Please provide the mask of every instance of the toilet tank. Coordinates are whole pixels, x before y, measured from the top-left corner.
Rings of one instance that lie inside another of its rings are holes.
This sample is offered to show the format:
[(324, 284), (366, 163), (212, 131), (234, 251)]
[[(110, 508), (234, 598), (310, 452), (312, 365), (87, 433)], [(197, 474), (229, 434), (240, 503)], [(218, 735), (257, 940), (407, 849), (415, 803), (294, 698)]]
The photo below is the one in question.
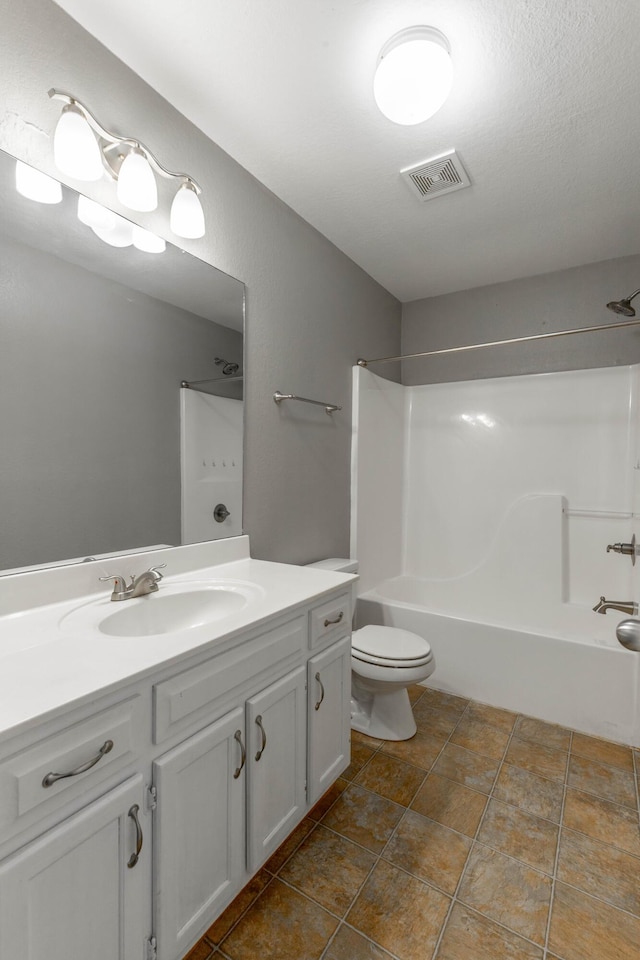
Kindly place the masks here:
[[(354, 559), (340, 558), (329, 558), (308, 564), (311, 567), (345, 573), (358, 573), (358, 561)], [(357, 580), (352, 587), (352, 602), (354, 617), (355, 613), (357, 596)]]

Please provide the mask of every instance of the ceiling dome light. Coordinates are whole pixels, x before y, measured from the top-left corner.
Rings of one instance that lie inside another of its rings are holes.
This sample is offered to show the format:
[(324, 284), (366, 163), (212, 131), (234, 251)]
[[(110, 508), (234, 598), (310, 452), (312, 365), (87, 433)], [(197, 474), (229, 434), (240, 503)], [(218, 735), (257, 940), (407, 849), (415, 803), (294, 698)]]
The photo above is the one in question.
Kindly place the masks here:
[(153, 233), (135, 225), (133, 227), (133, 245), (140, 251), (151, 253), (163, 253), (166, 248), (166, 244), (164, 240)]
[(102, 178), (103, 170), (100, 147), (90, 126), (81, 110), (73, 104), (69, 104), (64, 107), (54, 133), (53, 143), (55, 164), (60, 171), (75, 179), (86, 181), (96, 181)]
[(142, 151), (138, 148), (133, 148), (125, 157), (118, 173), (117, 194), (120, 203), (132, 210), (147, 212), (155, 210), (158, 205), (158, 197), (156, 180), (150, 165)]
[(90, 227), (95, 227), (101, 230), (109, 230), (114, 228), (116, 224), (116, 214), (101, 204), (83, 195), (79, 195), (78, 199), (77, 212), (78, 219), (84, 224)]
[(435, 28), (424, 26), (416, 26), (401, 31), (389, 39), (380, 52), (374, 79), (374, 96), (378, 107), (387, 118), (398, 124), (411, 125), (421, 123), (435, 114), (447, 99), (453, 83), (453, 69), (447, 38)]
[(61, 183), (36, 169), (18, 160), (16, 164), (15, 178), (16, 190), (23, 196), (34, 201), (47, 204), (55, 204), (61, 202), (62, 198)]
[(104, 229), (94, 226), (91, 227), (92, 231), (102, 240), (113, 247), (124, 247), (131, 246), (133, 242), (133, 226), (130, 222), (114, 213), (115, 221), (114, 226), (109, 229)]
[(175, 196), (171, 207), (170, 218), (171, 230), (178, 236), (189, 239), (196, 239), (205, 235), (205, 229), (204, 214), (195, 186), (187, 180), (179, 189)]

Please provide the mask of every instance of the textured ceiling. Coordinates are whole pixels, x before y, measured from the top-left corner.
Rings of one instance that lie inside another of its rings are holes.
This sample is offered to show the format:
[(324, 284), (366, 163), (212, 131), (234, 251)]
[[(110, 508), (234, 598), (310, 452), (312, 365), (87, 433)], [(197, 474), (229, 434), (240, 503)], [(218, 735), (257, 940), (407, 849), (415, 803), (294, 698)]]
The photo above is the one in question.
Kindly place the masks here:
[[(640, 5), (637, 0), (239, 0), (185, 0), (180, 5), (162, 0), (111, 0), (107, 5), (88, 0), (60, 0), (59, 4), (211, 138), (392, 293), (406, 301), (640, 252), (639, 210), (640, 154)], [(378, 112), (372, 97), (372, 76), (378, 50), (392, 33), (418, 22), (436, 26), (449, 37), (455, 69), (453, 94), (435, 117), (413, 128), (393, 125)], [(422, 203), (413, 198), (398, 171), (454, 147), (471, 177), (472, 188)], [(193, 170), (193, 175), (206, 183), (206, 171)]]

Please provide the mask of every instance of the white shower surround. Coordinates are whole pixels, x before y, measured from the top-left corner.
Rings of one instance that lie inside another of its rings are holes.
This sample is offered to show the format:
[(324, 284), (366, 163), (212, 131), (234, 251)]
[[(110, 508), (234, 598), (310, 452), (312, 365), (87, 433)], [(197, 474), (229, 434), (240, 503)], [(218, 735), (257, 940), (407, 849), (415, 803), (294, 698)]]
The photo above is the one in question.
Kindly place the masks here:
[(639, 657), (619, 646), (614, 628), (626, 615), (614, 611), (598, 616), (591, 609), (602, 594), (613, 600), (638, 600), (637, 570), (626, 557), (606, 553), (607, 543), (629, 540), (637, 528), (639, 367), (621, 367), (454, 383), (404, 387), (357, 367), (354, 372), (352, 555), (360, 560), (359, 623), (384, 622), (426, 635), (435, 651), (437, 667), (431, 682), (437, 687), (626, 743), (640, 744)]

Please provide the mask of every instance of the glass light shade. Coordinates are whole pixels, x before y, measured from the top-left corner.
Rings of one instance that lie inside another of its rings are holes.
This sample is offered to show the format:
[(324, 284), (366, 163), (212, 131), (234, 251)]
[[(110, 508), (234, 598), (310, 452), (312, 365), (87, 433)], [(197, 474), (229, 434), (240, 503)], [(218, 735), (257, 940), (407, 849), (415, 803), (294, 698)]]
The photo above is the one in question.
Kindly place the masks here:
[(164, 240), (151, 232), (144, 229), (134, 224), (133, 229), (133, 245), (140, 251), (151, 253), (160, 253), (164, 252), (166, 248), (166, 244)]
[(95, 227), (101, 230), (109, 230), (115, 227), (117, 220), (116, 214), (99, 203), (81, 195), (78, 198), (77, 215), (79, 220), (86, 225), (90, 227)]
[(198, 196), (194, 187), (189, 183), (184, 183), (179, 189), (175, 196), (171, 207), (170, 218), (171, 230), (178, 236), (189, 239), (196, 239), (205, 235), (204, 213)]
[(75, 179), (87, 181), (95, 181), (101, 179), (103, 170), (100, 147), (89, 124), (80, 110), (73, 105), (66, 105), (63, 110), (55, 130), (53, 142), (54, 158), (57, 167), (62, 172)]
[(134, 149), (125, 156), (118, 173), (117, 194), (120, 203), (132, 210), (148, 212), (156, 209), (158, 204), (157, 184), (152, 170), (144, 154), (139, 149)]
[(132, 245), (133, 239), (133, 225), (123, 218), (114, 213), (115, 223), (113, 227), (109, 229), (103, 229), (93, 226), (91, 228), (96, 235), (102, 240), (108, 244), (115, 247), (126, 247)]
[(381, 112), (389, 119), (401, 125), (412, 125), (420, 123), (434, 115), (448, 98), (453, 82), (453, 67), (446, 38), (433, 27), (415, 27), (400, 32), (389, 40), (380, 53), (374, 80), (374, 97)]
[(38, 170), (18, 160), (16, 164), (15, 178), (16, 190), (23, 196), (34, 201), (47, 204), (55, 204), (62, 201), (62, 190), (59, 182)]

